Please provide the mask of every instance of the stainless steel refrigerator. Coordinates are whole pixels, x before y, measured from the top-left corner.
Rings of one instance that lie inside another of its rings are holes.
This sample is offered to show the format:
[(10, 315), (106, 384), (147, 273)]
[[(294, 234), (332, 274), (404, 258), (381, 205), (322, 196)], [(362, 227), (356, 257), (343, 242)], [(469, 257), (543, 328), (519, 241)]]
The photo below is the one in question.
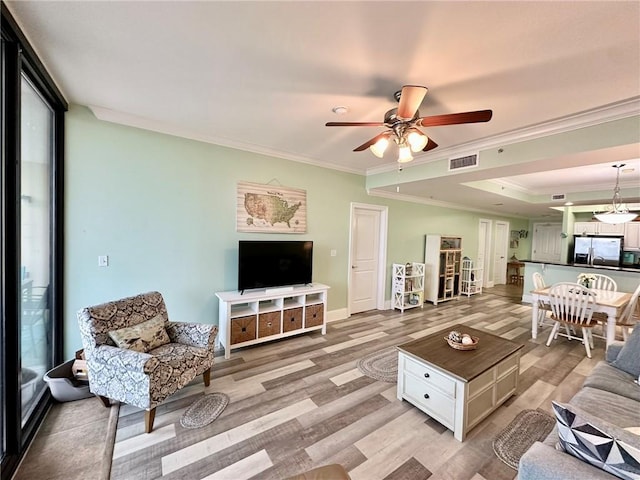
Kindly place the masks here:
[(618, 267), (621, 265), (621, 259), (623, 251), (623, 236), (588, 236), (574, 235), (574, 254), (573, 263), (579, 264), (596, 265)]

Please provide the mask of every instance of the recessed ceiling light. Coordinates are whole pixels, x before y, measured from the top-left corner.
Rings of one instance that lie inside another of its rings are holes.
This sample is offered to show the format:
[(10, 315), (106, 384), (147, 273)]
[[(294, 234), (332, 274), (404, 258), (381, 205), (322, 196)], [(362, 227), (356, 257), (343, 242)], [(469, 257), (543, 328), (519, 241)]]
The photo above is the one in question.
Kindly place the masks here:
[(347, 113), (349, 109), (347, 106), (335, 106), (337, 107), (333, 107), (332, 110), (336, 115), (343, 115)]

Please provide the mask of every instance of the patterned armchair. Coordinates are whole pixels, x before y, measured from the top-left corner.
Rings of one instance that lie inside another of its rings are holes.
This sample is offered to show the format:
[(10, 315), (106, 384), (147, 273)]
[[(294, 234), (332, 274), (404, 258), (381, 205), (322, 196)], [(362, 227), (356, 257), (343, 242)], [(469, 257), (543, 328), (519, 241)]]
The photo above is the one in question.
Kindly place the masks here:
[(111, 399), (145, 409), (145, 432), (151, 432), (155, 415), (155, 408), (167, 397), (186, 385), (202, 373), (205, 386), (209, 386), (211, 368), (214, 362), (214, 344), (218, 329), (213, 325), (176, 322), (169, 322), (164, 300), (159, 292), (149, 292), (142, 294), (82, 309), (77, 313), (89, 376), (90, 391), (101, 399), (107, 407)]

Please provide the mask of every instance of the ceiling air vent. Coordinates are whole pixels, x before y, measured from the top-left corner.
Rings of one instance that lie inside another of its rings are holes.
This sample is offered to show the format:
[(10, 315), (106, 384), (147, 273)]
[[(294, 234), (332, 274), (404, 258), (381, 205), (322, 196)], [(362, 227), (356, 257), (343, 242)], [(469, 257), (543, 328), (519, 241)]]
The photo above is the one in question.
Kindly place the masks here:
[(449, 171), (465, 168), (477, 167), (478, 163), (478, 154), (474, 153), (463, 157), (453, 158), (449, 158)]
[(551, 200), (554, 201), (563, 201), (566, 199), (566, 195), (564, 194), (552, 194), (551, 196)]

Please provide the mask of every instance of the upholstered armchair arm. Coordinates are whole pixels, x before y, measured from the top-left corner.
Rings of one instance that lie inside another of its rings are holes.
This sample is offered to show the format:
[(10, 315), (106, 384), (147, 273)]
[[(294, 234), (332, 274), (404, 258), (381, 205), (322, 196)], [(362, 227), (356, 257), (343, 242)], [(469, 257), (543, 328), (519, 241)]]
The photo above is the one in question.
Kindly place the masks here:
[(92, 356), (89, 363), (94, 362), (99, 363), (108, 368), (112, 368), (121, 371), (149, 374), (158, 366), (159, 362), (156, 358), (149, 354), (107, 345), (101, 345), (93, 350)]
[(606, 352), (606, 362), (611, 363), (617, 359), (618, 355), (624, 344), (624, 342), (614, 341), (607, 347)]
[(167, 325), (166, 330), (172, 342), (202, 348), (208, 348), (213, 349), (215, 340), (218, 330), (217, 326), (209, 324), (178, 322), (173, 322), (169, 321)]

